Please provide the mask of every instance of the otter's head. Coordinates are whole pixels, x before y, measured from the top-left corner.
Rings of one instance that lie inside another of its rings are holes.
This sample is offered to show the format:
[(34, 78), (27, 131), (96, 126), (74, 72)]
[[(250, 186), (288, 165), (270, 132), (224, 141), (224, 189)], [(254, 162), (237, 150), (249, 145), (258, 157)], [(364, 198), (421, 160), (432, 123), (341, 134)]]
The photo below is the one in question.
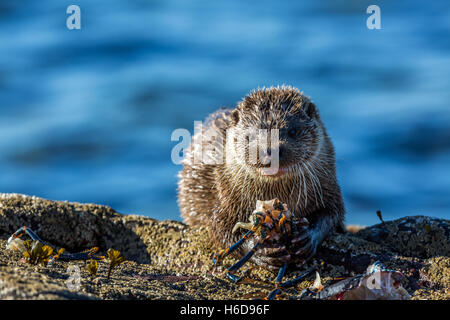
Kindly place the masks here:
[[(240, 164), (255, 175), (270, 179), (280, 178), (291, 172), (297, 172), (297, 166), (308, 161), (320, 152), (321, 141), (323, 133), (323, 128), (317, 108), (310, 100), (295, 88), (284, 86), (253, 91), (243, 99), (232, 113), (232, 129), (235, 134), (234, 139), (234, 152), (239, 155)], [(266, 132), (267, 137), (261, 136), (261, 132)], [(256, 149), (257, 159), (253, 156)]]

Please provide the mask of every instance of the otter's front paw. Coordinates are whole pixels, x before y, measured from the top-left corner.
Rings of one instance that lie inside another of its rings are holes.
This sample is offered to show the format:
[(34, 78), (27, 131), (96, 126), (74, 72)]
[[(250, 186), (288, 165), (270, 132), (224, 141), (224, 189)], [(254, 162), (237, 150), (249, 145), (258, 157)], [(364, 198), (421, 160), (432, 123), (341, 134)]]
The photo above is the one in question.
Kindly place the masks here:
[(290, 250), (292, 258), (297, 262), (304, 263), (306, 262), (316, 254), (317, 244), (313, 241), (312, 236), (313, 231), (310, 228), (308, 220), (304, 218), (296, 221), (296, 231), (291, 242)]
[(281, 266), (290, 261), (291, 257), (288, 251), (285, 246), (278, 243), (267, 241), (260, 246), (258, 251), (253, 258), (253, 262), (258, 265), (265, 267), (271, 270), (277, 271)]

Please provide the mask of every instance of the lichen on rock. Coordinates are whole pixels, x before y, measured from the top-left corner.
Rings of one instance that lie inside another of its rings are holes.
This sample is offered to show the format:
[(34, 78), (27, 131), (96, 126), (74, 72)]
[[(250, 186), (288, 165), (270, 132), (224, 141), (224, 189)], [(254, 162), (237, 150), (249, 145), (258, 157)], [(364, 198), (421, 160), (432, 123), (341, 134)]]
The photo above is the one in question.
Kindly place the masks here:
[[(258, 267), (254, 268), (249, 279), (239, 284), (233, 284), (224, 279), (221, 269), (211, 271), (213, 252), (222, 248), (210, 248), (207, 231), (203, 228), (193, 229), (180, 222), (167, 220), (161, 221), (137, 215), (123, 215), (106, 206), (55, 201), (15, 194), (0, 194), (0, 299), (247, 299), (263, 297), (272, 287), (273, 273)], [(449, 299), (450, 264), (449, 253), (449, 220), (418, 216), (398, 219), (362, 229), (354, 233), (333, 234), (323, 243), (314, 259), (297, 270), (288, 274), (287, 279), (295, 277), (323, 260), (326, 264), (319, 269), (324, 286), (333, 281), (334, 277), (350, 276), (363, 272), (370, 263), (376, 260), (382, 261), (388, 268), (400, 271), (405, 274), (407, 281), (403, 284), (414, 299)], [(29, 226), (56, 249), (63, 247), (71, 253), (97, 246), (104, 255), (109, 248), (119, 250), (128, 261), (119, 265), (112, 274), (110, 280), (106, 278), (108, 267), (107, 262), (100, 262), (95, 279), (86, 268), (88, 261), (67, 262), (56, 261), (52, 267), (34, 266), (21, 262), (21, 254), (5, 249), (8, 237), (21, 226)], [(75, 291), (66, 286), (71, 274), (68, 270), (69, 265), (78, 266), (80, 271), (80, 284)], [(300, 290), (311, 285), (314, 279), (307, 279), (295, 288), (286, 290), (285, 296), (296, 297)], [(224, 265), (231, 263), (236, 259), (226, 258)]]

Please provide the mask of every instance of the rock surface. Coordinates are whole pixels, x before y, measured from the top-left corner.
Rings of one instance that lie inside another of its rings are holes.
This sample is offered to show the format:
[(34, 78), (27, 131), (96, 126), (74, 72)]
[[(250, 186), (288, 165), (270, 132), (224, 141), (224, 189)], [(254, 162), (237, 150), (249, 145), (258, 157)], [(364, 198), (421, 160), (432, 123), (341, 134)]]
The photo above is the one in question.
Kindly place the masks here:
[[(263, 269), (255, 267), (247, 280), (240, 284), (232, 284), (223, 277), (223, 269), (211, 270), (211, 255), (220, 248), (210, 248), (206, 229), (193, 229), (177, 221), (159, 221), (141, 216), (120, 214), (106, 206), (53, 201), (15, 194), (0, 194), (0, 299), (248, 299), (264, 297), (271, 288), (275, 275)], [(320, 267), (320, 274), (325, 287), (335, 277), (351, 276), (363, 272), (370, 263), (376, 260), (382, 261), (388, 268), (400, 271), (406, 276), (404, 286), (414, 299), (450, 299), (450, 221), (420, 216), (416, 216), (383, 223), (351, 233), (333, 234), (324, 242), (315, 258), (298, 270), (289, 274), (287, 278), (295, 277), (323, 260), (325, 264)], [(70, 252), (78, 252), (98, 245), (103, 255), (109, 247), (120, 251), (129, 260), (115, 269), (110, 279), (106, 278), (108, 262), (100, 261), (96, 277), (90, 275), (84, 261), (69, 262), (57, 261), (51, 266), (31, 265), (23, 261), (21, 253), (5, 249), (9, 236), (22, 226), (28, 226), (55, 249), (63, 247)], [(286, 298), (297, 296), (302, 289), (311, 286), (314, 279), (310, 277), (295, 288), (286, 290), (282, 296)], [(68, 270), (69, 266), (79, 268), (79, 286), (70, 286), (69, 280), (77, 276), (75, 272)], [(235, 260), (228, 258), (223, 263), (228, 266)]]

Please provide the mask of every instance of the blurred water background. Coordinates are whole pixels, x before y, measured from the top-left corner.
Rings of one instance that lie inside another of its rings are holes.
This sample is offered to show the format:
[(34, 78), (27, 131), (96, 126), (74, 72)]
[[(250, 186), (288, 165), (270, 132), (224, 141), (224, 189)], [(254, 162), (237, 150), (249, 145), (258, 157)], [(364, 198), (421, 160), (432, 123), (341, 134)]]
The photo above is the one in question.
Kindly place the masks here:
[[(201, 120), (220, 106), (232, 106), (254, 87), (284, 84), (298, 87), (316, 102), (336, 148), (338, 172), (348, 211), (347, 223), (368, 225), (379, 222), (375, 210), (382, 209), (385, 220), (416, 214), (450, 218), (450, 4), (448, 0), (418, 1), (366, 1), (358, 0), (275, 1), (95, 0), (61, 1), (1, 0), (0, 8), (0, 192), (29, 194), (52, 199), (107, 204), (120, 212), (142, 214), (161, 219), (180, 219), (176, 199), (176, 174), (182, 168), (171, 163), (171, 132), (177, 128), (185, 128), (193, 132), (193, 120)], [(66, 28), (66, 9), (71, 3), (81, 6), (82, 29), (71, 31)], [(382, 30), (367, 30), (365, 9), (371, 4), (380, 5)]]

